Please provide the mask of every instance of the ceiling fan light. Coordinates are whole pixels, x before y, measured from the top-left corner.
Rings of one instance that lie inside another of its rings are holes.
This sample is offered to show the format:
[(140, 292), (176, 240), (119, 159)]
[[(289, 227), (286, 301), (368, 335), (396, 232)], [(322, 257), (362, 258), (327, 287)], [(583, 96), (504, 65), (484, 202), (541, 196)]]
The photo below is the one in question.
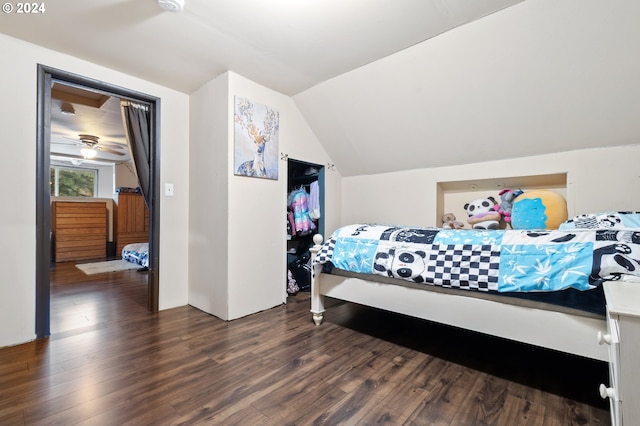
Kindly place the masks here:
[(80, 150), (80, 151), (84, 158), (87, 159), (91, 159), (96, 157), (97, 153), (93, 148), (87, 147), (85, 147)]
[(79, 139), (84, 143), (86, 143), (92, 145), (99, 143), (99, 137), (95, 136), (96, 135), (83, 134), (79, 134)]
[(60, 107), (60, 112), (64, 115), (74, 116), (76, 113), (74, 108), (72, 104), (68, 102), (63, 102)]

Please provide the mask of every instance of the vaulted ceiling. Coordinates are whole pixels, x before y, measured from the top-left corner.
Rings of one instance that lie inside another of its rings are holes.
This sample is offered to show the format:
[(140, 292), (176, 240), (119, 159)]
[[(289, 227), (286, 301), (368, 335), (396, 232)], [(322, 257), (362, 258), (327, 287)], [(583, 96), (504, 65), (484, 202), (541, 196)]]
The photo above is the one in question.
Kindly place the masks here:
[(97, 0), (86, 2), (58, 0), (44, 3), (47, 12), (27, 17), (4, 13), (0, 19), (2, 33), (100, 64), (189, 94), (227, 69), (292, 97), (342, 174), (347, 176), (428, 167), (435, 167), (583, 148), (640, 143), (639, 73), (640, 1), (622, 0), (612, 3), (595, 0), (269, 0), (186, 0), (183, 13), (164, 12), (154, 0), (137, 1)]
[(294, 96), (294, 100), (345, 176), (474, 163), (590, 148), (640, 144), (640, 1), (622, 0), (613, 3), (596, 0), (528, 0), (500, 12), (460, 27), (398, 53), (319, 84)]

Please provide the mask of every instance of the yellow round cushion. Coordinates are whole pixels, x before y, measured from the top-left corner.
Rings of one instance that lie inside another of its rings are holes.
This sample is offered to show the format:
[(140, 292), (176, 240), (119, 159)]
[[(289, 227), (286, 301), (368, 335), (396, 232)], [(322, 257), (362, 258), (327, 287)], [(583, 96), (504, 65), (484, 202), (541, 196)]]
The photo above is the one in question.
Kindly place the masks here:
[(523, 193), (515, 199), (512, 207), (511, 222), (513, 229), (557, 229), (561, 223), (568, 219), (568, 215), (566, 201), (563, 196), (553, 191), (547, 190), (531, 190)]

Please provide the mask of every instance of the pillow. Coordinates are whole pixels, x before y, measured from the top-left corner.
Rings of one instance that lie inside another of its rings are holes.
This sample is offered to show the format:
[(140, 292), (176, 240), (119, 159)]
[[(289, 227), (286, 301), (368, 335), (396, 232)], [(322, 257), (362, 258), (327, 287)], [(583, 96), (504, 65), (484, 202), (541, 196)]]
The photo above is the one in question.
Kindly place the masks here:
[(610, 212), (585, 214), (579, 215), (562, 223), (559, 228), (560, 230), (583, 229), (613, 229), (640, 228), (640, 212), (621, 212), (614, 211)]
[(558, 229), (561, 223), (567, 221), (568, 217), (566, 201), (562, 195), (553, 191), (547, 190), (532, 190), (524, 192), (516, 197), (512, 205), (511, 220), (511, 225), (513, 229), (529, 230), (538, 229)]

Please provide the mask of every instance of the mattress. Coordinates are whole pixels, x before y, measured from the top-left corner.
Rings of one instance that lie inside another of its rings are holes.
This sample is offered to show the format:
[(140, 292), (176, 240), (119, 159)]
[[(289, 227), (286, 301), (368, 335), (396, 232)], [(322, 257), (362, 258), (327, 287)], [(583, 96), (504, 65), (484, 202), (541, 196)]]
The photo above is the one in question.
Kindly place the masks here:
[(332, 265), (328, 264), (323, 268), (324, 273), (350, 278), (358, 278), (366, 281), (410, 287), (426, 291), (431, 291), (467, 297), (472, 297), (536, 309), (541, 309), (598, 319), (604, 319), (606, 315), (605, 295), (601, 286), (585, 291), (573, 289), (551, 292), (534, 292), (530, 293), (514, 292), (485, 292), (473, 291), (457, 288), (449, 288), (432, 285), (425, 285), (383, 276), (351, 272), (332, 267)]

